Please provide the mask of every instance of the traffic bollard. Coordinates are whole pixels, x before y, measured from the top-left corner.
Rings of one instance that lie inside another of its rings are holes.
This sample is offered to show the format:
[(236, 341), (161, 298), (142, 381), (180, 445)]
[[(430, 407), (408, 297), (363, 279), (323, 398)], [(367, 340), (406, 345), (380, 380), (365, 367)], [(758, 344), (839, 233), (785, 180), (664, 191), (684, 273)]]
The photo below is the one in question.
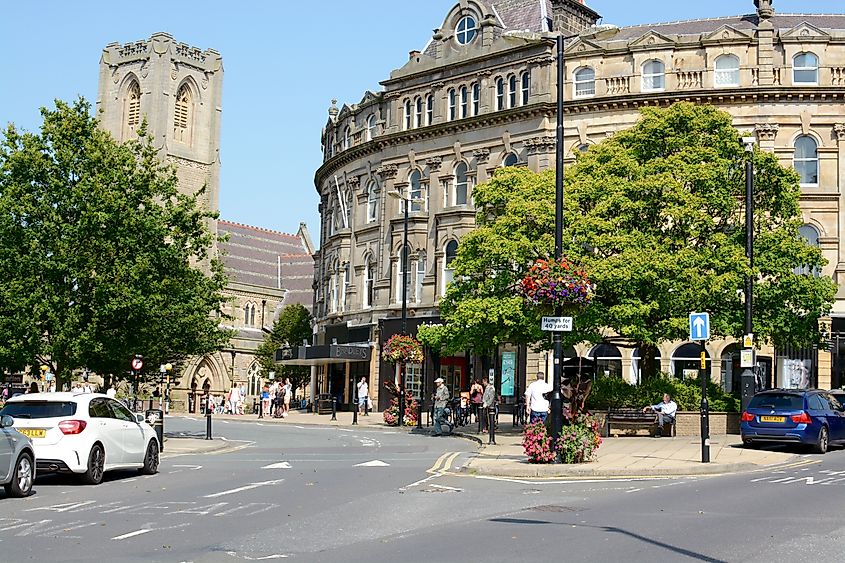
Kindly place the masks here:
[(212, 440), (212, 412), (209, 406), (209, 401), (207, 397), (206, 402), (206, 435), (205, 440)]
[(337, 420), (336, 415), (336, 398), (332, 396), (332, 416), (331, 421), (335, 421)]
[(496, 445), (495, 438), (495, 434), (496, 418), (495, 407), (490, 407), (487, 409), (488, 429), (488, 444)]

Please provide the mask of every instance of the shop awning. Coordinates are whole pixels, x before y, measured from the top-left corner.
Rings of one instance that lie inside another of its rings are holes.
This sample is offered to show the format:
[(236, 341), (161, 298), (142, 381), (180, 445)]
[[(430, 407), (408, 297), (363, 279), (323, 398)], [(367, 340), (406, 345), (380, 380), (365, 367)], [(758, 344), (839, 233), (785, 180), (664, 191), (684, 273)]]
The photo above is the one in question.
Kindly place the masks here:
[(277, 349), (275, 356), (276, 363), (283, 365), (314, 366), (352, 362), (370, 362), (372, 347), (370, 343), (361, 343), (359, 344), (339, 344), (312, 346), (286, 347)]

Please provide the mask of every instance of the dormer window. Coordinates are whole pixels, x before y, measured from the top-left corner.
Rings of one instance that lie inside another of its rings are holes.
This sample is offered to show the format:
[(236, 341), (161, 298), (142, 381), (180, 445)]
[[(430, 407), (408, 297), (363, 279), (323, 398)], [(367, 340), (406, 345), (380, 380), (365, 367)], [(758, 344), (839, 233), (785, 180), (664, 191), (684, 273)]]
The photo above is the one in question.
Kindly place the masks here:
[(477, 33), (477, 21), (471, 16), (464, 16), (459, 21), (456, 27), (456, 40), (461, 45), (466, 45), (473, 41)]

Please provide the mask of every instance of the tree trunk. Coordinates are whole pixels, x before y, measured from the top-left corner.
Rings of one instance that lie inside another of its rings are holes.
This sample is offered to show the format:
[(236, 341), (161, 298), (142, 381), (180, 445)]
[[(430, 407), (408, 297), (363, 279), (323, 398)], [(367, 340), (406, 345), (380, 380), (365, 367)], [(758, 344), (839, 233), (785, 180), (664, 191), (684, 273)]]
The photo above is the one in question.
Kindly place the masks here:
[(656, 376), (659, 372), (660, 365), (656, 358), (657, 348), (653, 345), (646, 344), (641, 342), (638, 346), (640, 354), (640, 370), (642, 381), (645, 381)]

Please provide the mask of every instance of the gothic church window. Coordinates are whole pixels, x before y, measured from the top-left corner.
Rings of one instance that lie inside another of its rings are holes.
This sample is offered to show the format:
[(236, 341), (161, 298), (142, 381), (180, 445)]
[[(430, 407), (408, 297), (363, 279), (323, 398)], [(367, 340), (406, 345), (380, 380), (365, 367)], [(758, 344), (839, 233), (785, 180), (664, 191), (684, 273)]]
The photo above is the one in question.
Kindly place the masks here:
[(183, 84), (179, 89), (177, 93), (175, 108), (174, 125), (174, 137), (176, 141), (187, 144), (191, 144), (191, 131), (193, 115), (193, 104), (191, 91), (187, 84)]
[(139, 85), (137, 81), (133, 80), (128, 87), (124, 99), (124, 130), (123, 139), (127, 140), (134, 134), (141, 121), (140, 108), (140, 100), (141, 94)]

